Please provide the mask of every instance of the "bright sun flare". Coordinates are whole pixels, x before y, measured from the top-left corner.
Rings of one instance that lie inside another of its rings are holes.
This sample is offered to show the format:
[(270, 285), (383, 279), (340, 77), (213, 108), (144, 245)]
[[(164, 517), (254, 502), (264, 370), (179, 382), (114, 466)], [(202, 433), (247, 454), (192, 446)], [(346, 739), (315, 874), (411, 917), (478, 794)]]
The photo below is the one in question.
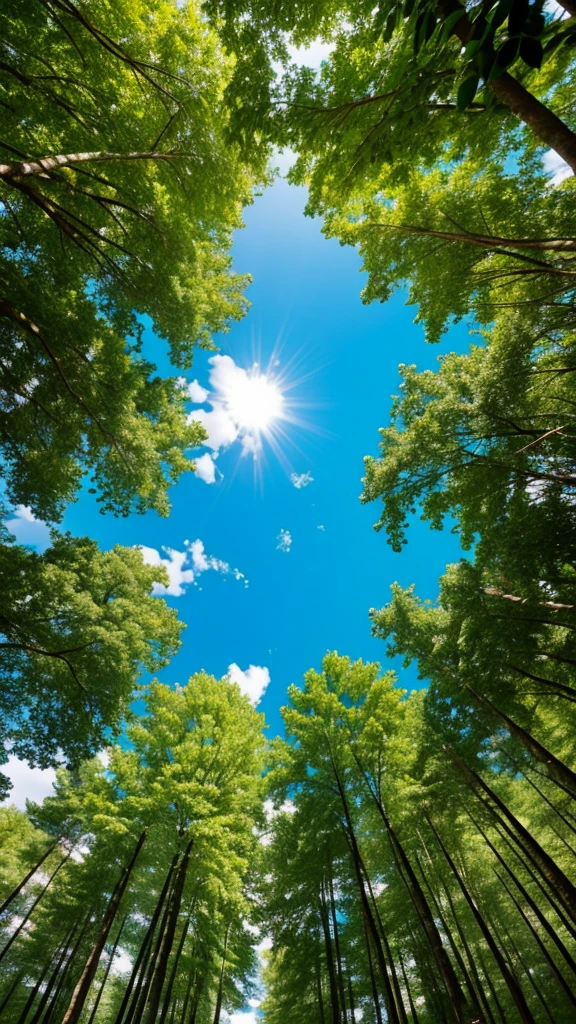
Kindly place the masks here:
[(250, 370), (237, 375), (234, 381), (233, 386), (229, 388), (226, 400), (230, 416), (240, 428), (253, 433), (265, 432), (273, 420), (283, 417), (284, 398), (276, 382), (269, 375), (261, 373), (257, 365)]

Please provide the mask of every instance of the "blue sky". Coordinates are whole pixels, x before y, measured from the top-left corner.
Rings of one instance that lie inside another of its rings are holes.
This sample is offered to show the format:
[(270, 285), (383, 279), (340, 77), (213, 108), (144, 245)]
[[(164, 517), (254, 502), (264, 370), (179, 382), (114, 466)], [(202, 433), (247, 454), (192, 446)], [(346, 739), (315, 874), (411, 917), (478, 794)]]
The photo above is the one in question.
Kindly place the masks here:
[[(180, 653), (160, 676), (165, 682), (182, 682), (200, 668), (221, 677), (233, 663), (244, 673), (251, 665), (268, 669), (270, 681), (261, 703), (272, 736), (282, 727), (279, 714), (289, 683), (299, 682), (307, 668), (318, 665), (328, 648), (358, 658), (385, 661), (385, 644), (371, 637), (367, 609), (386, 603), (391, 582), (415, 583), (419, 594), (434, 599), (445, 564), (459, 557), (458, 540), (447, 531), (435, 533), (416, 519), (409, 533), (409, 544), (397, 555), (371, 526), (379, 516), (378, 505), (359, 505), (364, 454), (377, 453), (378, 429), (388, 421), (391, 394), (397, 389), (399, 361), (433, 368), (439, 353), (466, 346), (470, 340), (463, 326), (451, 331), (440, 346), (426, 346), (421, 328), (412, 323), (415, 312), (400, 294), (384, 305), (363, 306), (359, 295), (363, 284), (358, 253), (322, 236), (319, 221), (304, 217), (305, 192), (280, 179), (245, 212), (246, 227), (236, 234), (233, 253), (234, 269), (254, 276), (248, 293), (252, 305), (247, 317), (218, 339), (221, 353), (230, 356), (237, 366), (249, 368), (258, 356), (264, 368), (272, 357), (280, 363), (272, 368), (292, 384), (288, 395), (307, 427), (285, 424), (280, 461), (266, 444), (256, 475), (252, 454), (242, 455), (238, 440), (218, 455), (218, 480), (211, 485), (189, 473), (171, 490), (172, 514), (168, 520), (151, 513), (122, 519), (101, 515), (87, 492), (68, 510), (63, 526), (75, 534), (90, 534), (104, 549), (114, 544), (142, 545), (163, 555), (162, 547), (185, 553), (185, 541), (202, 540), (205, 553), (244, 573), (245, 580), (216, 568), (203, 572), (177, 596), (167, 596), (187, 625)], [(187, 378), (209, 388), (209, 354), (200, 352)], [(148, 332), (145, 353), (153, 357), (163, 372), (172, 372), (162, 344)], [(277, 549), (280, 530), (289, 531), (292, 541), (289, 552)], [(313, 482), (296, 489), (289, 474), (311, 474)], [(35, 524), (22, 524), (20, 540), (33, 539)], [(413, 668), (400, 676), (408, 686), (419, 685)], [(259, 682), (253, 672), (247, 682)], [(187, 566), (193, 569), (190, 549)]]

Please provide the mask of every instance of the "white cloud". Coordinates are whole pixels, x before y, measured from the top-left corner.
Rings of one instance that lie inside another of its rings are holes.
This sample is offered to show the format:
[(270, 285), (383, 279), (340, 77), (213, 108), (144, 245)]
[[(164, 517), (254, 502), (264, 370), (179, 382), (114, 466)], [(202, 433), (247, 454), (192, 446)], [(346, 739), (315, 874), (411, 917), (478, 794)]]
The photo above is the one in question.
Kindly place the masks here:
[(317, 528), (320, 531), (325, 531), (325, 526), (321, 524), (322, 525), (318, 525)]
[(34, 516), (29, 507), (19, 504), (14, 511), (14, 517), (6, 521), (6, 526), (10, 533), (14, 535), (19, 543), (35, 547), (39, 552), (43, 552), (50, 544), (50, 535), (49, 528), (45, 523)]
[(196, 471), (195, 469), (196, 475), (206, 483), (209, 484), (214, 484), (216, 477), (216, 467), (213, 458), (208, 452), (195, 459)]
[(230, 1024), (257, 1024), (257, 1019), (256, 1014), (253, 1010), (248, 1012), (237, 1012), (229, 1016), (229, 1020)]
[(300, 474), (292, 473), (290, 477), (291, 482), (295, 488), (300, 489), (307, 487), (314, 479), (309, 471)]
[(270, 676), (269, 669), (264, 666), (260, 666), (250, 665), (245, 671), (241, 670), (237, 664), (233, 663), (228, 668), (227, 674), (231, 681), (238, 684), (242, 693), (248, 696), (253, 705), (257, 705), (261, 699), (266, 689), (270, 682)]
[(205, 553), (204, 543), (199, 539), (194, 541), (184, 540), (184, 552), (165, 547), (160, 550), (168, 557), (163, 557), (158, 550), (142, 545), (138, 546), (142, 553), (144, 562), (153, 566), (162, 565), (168, 573), (169, 579), (168, 586), (158, 583), (154, 584), (152, 592), (155, 596), (180, 596), (185, 593), (186, 586), (193, 584), (197, 587), (197, 579), (204, 571), (213, 570), (224, 576), (232, 575), (237, 581), (243, 581), (245, 589), (250, 583), (241, 571), (227, 562)]
[(209, 394), (208, 390), (201, 386), (196, 379), (187, 385), (187, 390), (190, 398), (194, 403), (201, 404), (205, 402)]
[(20, 810), (25, 810), (26, 798), (40, 804), (46, 797), (54, 794), (53, 784), (56, 779), (56, 771), (52, 768), (44, 769), (32, 768), (25, 762), (10, 754), (7, 764), (0, 765), (0, 772), (10, 778), (13, 786), (4, 804), (15, 804)]
[(184, 566), (189, 558), (186, 550), (182, 552), (164, 546), (162, 550), (168, 556), (164, 559), (159, 552), (155, 549), (144, 546), (140, 546), (145, 564), (164, 567), (168, 573), (169, 581), (168, 587), (160, 583), (154, 583), (152, 593), (156, 596), (166, 595), (177, 596), (184, 594), (186, 585), (192, 583), (194, 579), (194, 572), (190, 569), (185, 569)]
[(252, 998), (248, 1000), (248, 1005), (252, 1008), (257, 1009), (261, 1004), (261, 1000), (260, 1000)]
[(110, 973), (115, 976), (120, 976), (128, 974), (132, 970), (133, 962), (132, 958), (127, 950), (119, 947), (116, 952), (113, 964), (111, 966)]
[(290, 550), (292, 545), (292, 537), (289, 531), (285, 529), (281, 529), (277, 537), (277, 542), (276, 548), (281, 551), (287, 554)]
[(551, 176), (549, 182), (550, 185), (557, 185), (567, 178), (572, 175), (572, 171), (569, 166), (554, 150), (550, 149), (544, 154), (543, 159), (544, 171)]

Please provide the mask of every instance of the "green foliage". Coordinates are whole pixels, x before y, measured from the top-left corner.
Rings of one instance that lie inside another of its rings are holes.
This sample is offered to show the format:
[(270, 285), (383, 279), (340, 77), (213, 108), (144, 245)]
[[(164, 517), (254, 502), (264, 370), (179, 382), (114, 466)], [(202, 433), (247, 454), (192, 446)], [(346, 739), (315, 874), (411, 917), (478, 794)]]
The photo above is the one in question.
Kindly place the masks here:
[(2, 665), (2, 742), (9, 742), (14, 754), (44, 768), (59, 761), (63, 755), (73, 764), (100, 748), (108, 729), (117, 730), (129, 708), (140, 671), (152, 672), (164, 666), (178, 648), (182, 626), (175, 611), (150, 594), (155, 582), (167, 582), (164, 568), (145, 565), (139, 550), (117, 547), (102, 553), (94, 541), (54, 533), (52, 545), (41, 556), (23, 547), (7, 543), (0, 545), (0, 573), (3, 583), (0, 607), (2, 638), (0, 650)]
[(180, 6), (173, 0), (134, 0), (119, 7), (95, 0), (77, 6), (72, 0), (35, 1), (25, 6), (14, 1), (2, 6), (1, 24), (4, 53), (0, 83), (4, 126), (0, 170), (2, 261), (0, 269), (0, 344), (3, 354), (0, 440), (10, 498), (56, 520), (88, 471), (105, 509), (123, 514), (153, 508), (167, 515), (167, 487), (192, 466), (187, 452), (206, 436), (197, 425), (188, 425), (182, 393), (176, 379), (155, 377), (155, 366), (140, 355), (143, 316), (167, 344), (175, 364), (189, 367), (195, 344), (211, 348), (213, 335), (244, 314), (246, 277), (230, 272), (229, 240), (265, 168), (261, 157), (243, 158), (224, 138), (228, 117), (222, 96), (233, 67), (195, 3)]

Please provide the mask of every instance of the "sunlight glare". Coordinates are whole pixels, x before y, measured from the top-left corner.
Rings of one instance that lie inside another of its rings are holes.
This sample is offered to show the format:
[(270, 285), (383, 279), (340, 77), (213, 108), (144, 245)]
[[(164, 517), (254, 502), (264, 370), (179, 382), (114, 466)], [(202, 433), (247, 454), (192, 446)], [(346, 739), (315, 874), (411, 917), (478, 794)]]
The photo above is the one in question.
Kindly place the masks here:
[(229, 387), (226, 398), (229, 414), (238, 427), (254, 434), (265, 432), (270, 426), (273, 420), (281, 418), (283, 413), (284, 399), (276, 381), (268, 374), (260, 372), (257, 363), (250, 370), (236, 375), (232, 386)]

